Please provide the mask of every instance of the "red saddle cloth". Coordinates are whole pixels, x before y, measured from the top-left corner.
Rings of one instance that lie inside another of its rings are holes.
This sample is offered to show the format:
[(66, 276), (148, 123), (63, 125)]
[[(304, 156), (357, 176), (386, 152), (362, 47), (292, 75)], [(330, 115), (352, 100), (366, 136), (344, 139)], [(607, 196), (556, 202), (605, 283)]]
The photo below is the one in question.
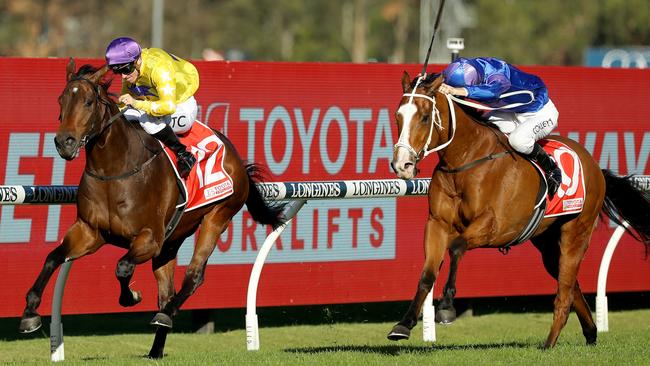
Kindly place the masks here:
[(556, 162), (559, 167), (562, 171), (562, 183), (554, 196), (550, 201), (547, 196), (547, 205), (545, 213), (545, 217), (550, 217), (577, 213), (582, 211), (584, 203), (585, 193), (585, 188), (583, 171), (581, 162), (577, 154), (570, 148), (566, 145), (558, 141), (549, 139), (547, 140), (541, 140), (538, 142), (544, 149)]
[[(233, 193), (233, 180), (224, 169), (223, 164), (226, 152), (223, 142), (213, 132), (208, 126), (196, 120), (189, 132), (179, 137), (180, 141), (191, 149), (192, 154), (197, 158), (197, 162), (186, 179), (182, 180), (185, 190), (187, 203), (186, 212), (225, 198)], [(176, 155), (165, 146), (165, 152), (178, 178), (180, 179), (176, 166)]]

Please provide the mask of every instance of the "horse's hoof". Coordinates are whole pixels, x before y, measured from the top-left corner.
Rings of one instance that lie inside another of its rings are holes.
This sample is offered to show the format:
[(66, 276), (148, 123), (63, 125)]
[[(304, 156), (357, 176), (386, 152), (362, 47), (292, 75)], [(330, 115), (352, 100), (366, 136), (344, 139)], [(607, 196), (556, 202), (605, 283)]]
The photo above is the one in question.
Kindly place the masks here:
[(435, 318), (435, 322), (438, 323), (447, 325), (453, 323), (456, 319), (457, 318), (455, 309), (439, 309), (436, 313)]
[(139, 291), (130, 290), (130, 294), (125, 296), (120, 296), (119, 300), (119, 304), (124, 307), (131, 307), (136, 305), (141, 302), (142, 298), (141, 292)]
[(172, 329), (173, 323), (171, 317), (164, 313), (163, 313), (158, 312), (154, 317), (150, 323), (152, 325), (154, 325), (168, 328)]
[(393, 341), (397, 341), (405, 339), (409, 339), (410, 335), (410, 329), (409, 329), (405, 326), (400, 324), (396, 324), (391, 331), (387, 336), (388, 339)]
[(23, 317), (20, 322), (19, 329), (20, 333), (31, 333), (39, 329), (42, 325), (41, 317), (39, 315), (35, 315), (33, 316), (27, 317)]
[(158, 351), (151, 350), (147, 356), (145, 356), (145, 358), (159, 360), (163, 358), (163, 353)]

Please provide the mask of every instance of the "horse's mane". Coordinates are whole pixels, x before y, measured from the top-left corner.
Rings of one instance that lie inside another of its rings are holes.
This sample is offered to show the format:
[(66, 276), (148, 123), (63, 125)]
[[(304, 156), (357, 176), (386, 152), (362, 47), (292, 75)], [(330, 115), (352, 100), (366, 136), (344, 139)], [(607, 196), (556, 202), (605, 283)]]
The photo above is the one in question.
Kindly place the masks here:
[[(426, 86), (431, 85), (435, 79), (436, 80), (441, 74), (442, 73), (433, 73), (431, 74), (427, 74), (426, 79), (422, 80), (421, 85)], [(415, 84), (418, 79), (418, 77), (417, 77), (411, 81), (411, 83), (410, 87), (413, 88), (415, 87)]]
[[(75, 76), (80, 77), (88, 76), (93, 74), (99, 70), (100, 69), (89, 64), (85, 64), (80, 67), (75, 75)], [(102, 80), (98, 83), (103, 89), (107, 91), (112, 83), (112, 79), (108, 79), (110, 80)]]

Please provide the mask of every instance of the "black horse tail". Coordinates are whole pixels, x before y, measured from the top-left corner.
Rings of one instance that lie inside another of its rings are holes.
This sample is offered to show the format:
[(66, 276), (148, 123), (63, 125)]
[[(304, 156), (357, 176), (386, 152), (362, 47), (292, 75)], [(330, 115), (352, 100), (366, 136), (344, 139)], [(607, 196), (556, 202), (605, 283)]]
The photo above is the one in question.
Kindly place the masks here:
[(622, 225), (622, 221), (626, 221), (629, 225), (626, 229), (635, 239), (645, 244), (647, 257), (650, 249), (650, 201), (644, 190), (637, 188), (634, 182), (634, 176), (617, 176), (610, 171), (602, 169), (606, 184), (606, 193), (602, 209), (602, 212), (618, 225)]
[(249, 212), (254, 220), (259, 223), (265, 225), (271, 225), (274, 229), (285, 223), (284, 210), (287, 203), (275, 202), (267, 202), (263, 197), (256, 183), (260, 183), (264, 181), (264, 171), (261, 166), (253, 163), (246, 164), (246, 169), (249, 179), (249, 194), (246, 203)]

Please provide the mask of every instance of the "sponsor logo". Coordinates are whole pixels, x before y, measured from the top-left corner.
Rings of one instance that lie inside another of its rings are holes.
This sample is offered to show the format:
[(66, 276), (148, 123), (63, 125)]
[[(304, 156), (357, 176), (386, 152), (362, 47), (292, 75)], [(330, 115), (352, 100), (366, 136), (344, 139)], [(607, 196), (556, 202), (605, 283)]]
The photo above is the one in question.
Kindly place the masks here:
[(564, 212), (565, 211), (569, 211), (582, 209), (583, 205), (583, 198), (578, 198), (574, 199), (570, 199), (564, 200), (562, 203)]
[(0, 187), (0, 202), (16, 202), (17, 198), (18, 198), (17, 191), (15, 187)]
[(224, 182), (219, 184), (211, 187), (206, 188), (204, 191), (204, 196), (206, 199), (210, 199), (218, 196), (225, 192), (229, 192), (232, 188), (232, 185), (230, 181), (226, 181)]
[(337, 197), (341, 196), (341, 185), (337, 182), (318, 182), (314, 183), (290, 183), (287, 188), (291, 188), (291, 192), (287, 197), (294, 198), (328, 197)]

